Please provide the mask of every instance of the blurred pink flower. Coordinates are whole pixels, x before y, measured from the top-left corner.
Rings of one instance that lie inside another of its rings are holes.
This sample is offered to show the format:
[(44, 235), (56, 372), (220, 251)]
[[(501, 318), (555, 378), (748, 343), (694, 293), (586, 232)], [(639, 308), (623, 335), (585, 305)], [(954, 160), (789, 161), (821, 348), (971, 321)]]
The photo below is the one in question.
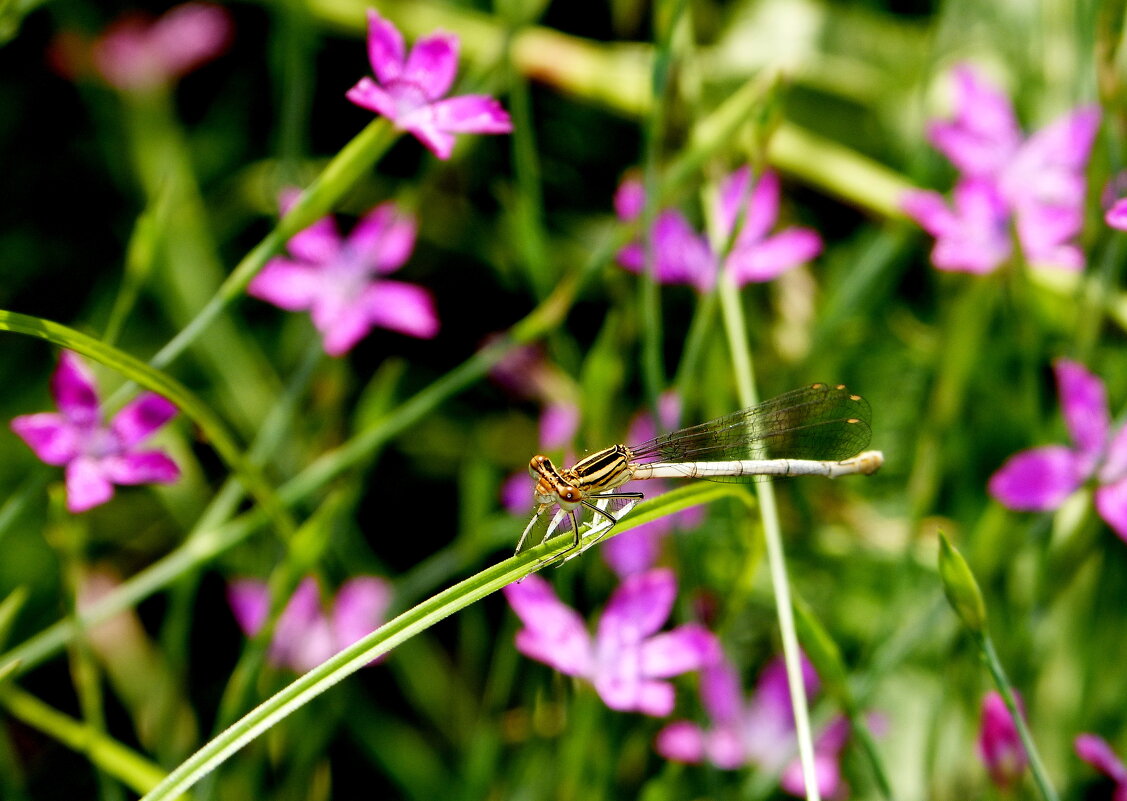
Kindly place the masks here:
[(1114, 202), (1105, 214), (1105, 222), (1111, 227), (1120, 230), (1127, 230), (1127, 198), (1120, 198)]
[(543, 449), (552, 450), (564, 447), (569, 444), (574, 436), (580, 421), (580, 410), (574, 403), (563, 401), (555, 401), (547, 404), (542, 411), (540, 421), (540, 444)]
[[(738, 674), (726, 659), (721, 658), (702, 669), (700, 689), (702, 703), (711, 723), (710, 729), (688, 721), (677, 721), (663, 728), (657, 735), (656, 750), (667, 759), (693, 764), (708, 762), (722, 769), (735, 769), (750, 764), (779, 775), (782, 788), (791, 795), (805, 796), (805, 787), (798, 759), (794, 720), (785, 666), (781, 659), (774, 660), (763, 670), (753, 695), (745, 705), (741, 697)], [(845, 790), (838, 760), (849, 735), (848, 722), (840, 716), (827, 725), (815, 741), (815, 770), (821, 795), (828, 798), (840, 797)], [(818, 679), (808, 661), (803, 656), (803, 681), (809, 697), (817, 691)]]
[(106, 502), (114, 495), (114, 484), (125, 485), (175, 482), (180, 474), (178, 466), (163, 452), (138, 450), (137, 446), (176, 415), (176, 408), (169, 400), (152, 393), (143, 393), (121, 410), (107, 426), (101, 422), (98, 398), (93, 376), (78, 357), (64, 350), (51, 380), (51, 392), (59, 411), (20, 416), (12, 420), (11, 429), (47, 464), (66, 467), (67, 509), (72, 512), (81, 512)]
[(580, 614), (559, 601), (549, 584), (535, 574), (504, 588), (505, 597), (525, 626), (516, 635), (516, 648), (527, 657), (541, 661), (564, 674), (589, 680), (608, 707), (621, 711), (637, 711), (654, 716), (668, 715), (674, 708), (674, 687), (664, 679), (698, 669), (715, 658), (719, 647), (713, 634), (697, 624), (686, 624), (662, 633), (657, 633), (671, 613), (676, 593), (676, 579), (670, 570), (655, 570), (626, 578), (611, 597), (592, 639)]
[(1054, 366), (1062, 409), (1074, 446), (1053, 445), (1034, 448), (1015, 454), (990, 478), (988, 488), (991, 495), (1009, 508), (1024, 511), (1047, 511), (1055, 509), (1074, 491), (1094, 476), (1099, 485), (1095, 493), (1095, 505), (1100, 515), (1122, 539), (1127, 540), (1127, 425), (1112, 432), (1105, 389), (1102, 382), (1081, 364), (1060, 358)]
[[(276, 625), (269, 651), (271, 664), (287, 667), (297, 672), (306, 672), (374, 631), (386, 621), (386, 613), (391, 601), (391, 587), (385, 580), (369, 576), (350, 579), (341, 586), (329, 612), (323, 608), (317, 581), (311, 576), (303, 580), (290, 598)], [(228, 601), (238, 624), (248, 637), (257, 633), (264, 623), (269, 610), (269, 591), (265, 582), (251, 579), (240, 579), (230, 583), (227, 591)]]
[(455, 35), (440, 32), (420, 39), (407, 55), (401, 33), (374, 10), (368, 10), (368, 55), (376, 80), (364, 76), (346, 95), (351, 102), (387, 117), (399, 129), (413, 134), (440, 159), (449, 159), (455, 142), (455, 133), (509, 133), (513, 129), (509, 116), (494, 98), (483, 95), (467, 95), (441, 99), (451, 88), (456, 72), (459, 41)]
[(955, 191), (953, 210), (948, 209), (943, 196), (936, 192), (908, 191), (901, 204), (904, 211), (937, 239), (931, 260), (939, 269), (977, 273), (990, 272), (1011, 256), (1010, 226), (1014, 226), (1025, 258), (1032, 263), (1074, 270), (1083, 269), (1085, 257), (1073, 241), (1082, 226), (1086, 185), (1084, 173), (1100, 120), (1099, 109), (1091, 105), (1074, 111), (1024, 139), (1009, 99), (985, 82), (970, 65), (963, 65), (953, 70), (956, 91), (954, 120), (933, 122), (929, 127), (929, 139), (961, 173)]
[[(712, 290), (722, 267), (737, 285), (773, 280), (784, 272), (815, 257), (821, 252), (822, 242), (817, 233), (809, 228), (791, 227), (769, 236), (779, 215), (780, 187), (777, 175), (766, 171), (753, 186), (750, 168), (745, 166), (735, 171), (723, 182), (720, 192), (720, 222), (722, 235), (730, 237), (738, 221), (740, 226), (722, 265), (705, 236), (698, 234), (680, 212), (670, 209), (659, 214), (651, 231), (655, 276), (660, 283), (689, 285), (704, 293)], [(634, 219), (641, 212), (640, 187), (631, 184), (637, 178), (628, 178), (616, 193), (615, 205), (622, 220)], [(645, 245), (635, 241), (618, 252), (618, 262), (627, 269), (639, 273), (645, 271)]]
[(93, 45), (92, 58), (96, 70), (107, 83), (123, 91), (143, 90), (170, 83), (220, 55), (226, 50), (232, 36), (232, 24), (228, 12), (221, 7), (205, 3), (189, 3), (172, 8), (155, 21), (139, 14), (130, 14), (112, 23)]
[[(993, 783), (1000, 788), (1007, 789), (1014, 786), (1020, 781), (1028, 763), (1028, 758), (1013, 720), (1000, 694), (991, 690), (983, 699), (981, 723), (979, 738), (979, 753), (986, 765)], [(1019, 710), (1024, 717), (1024, 710), (1020, 697), (1015, 697)]]
[[(420, 286), (382, 278), (403, 266), (414, 246), (416, 227), (414, 218), (388, 202), (375, 207), (356, 224), (348, 236), (342, 239), (331, 216), (324, 218), (290, 238), (287, 249), (293, 258), (274, 257), (248, 285), (248, 294), (290, 311), (309, 310), (315, 326), (322, 335), (325, 352), (333, 356), (342, 356), (377, 326), (421, 338), (435, 337), (439, 324), (430, 293)], [(283, 211), (292, 203), (292, 194), (283, 199)]]
[(1094, 734), (1082, 734), (1077, 736), (1074, 746), (1078, 756), (1114, 782), (1116, 786), (1112, 797), (1113, 801), (1127, 801), (1127, 767), (1114, 753), (1106, 741)]

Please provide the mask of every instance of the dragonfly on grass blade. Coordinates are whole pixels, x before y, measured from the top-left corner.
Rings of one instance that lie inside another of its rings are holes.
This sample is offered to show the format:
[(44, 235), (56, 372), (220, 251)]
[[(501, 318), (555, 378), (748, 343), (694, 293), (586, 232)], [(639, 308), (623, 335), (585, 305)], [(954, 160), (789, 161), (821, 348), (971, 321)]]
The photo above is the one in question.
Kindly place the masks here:
[(606, 508), (610, 500), (627, 500), (630, 506), (644, 496), (639, 492), (612, 492), (629, 481), (658, 478), (701, 478), (718, 481), (750, 481), (773, 476), (819, 475), (832, 478), (852, 474), (872, 474), (884, 463), (881, 451), (864, 451), (871, 438), (871, 409), (866, 401), (843, 386), (818, 383), (780, 395), (763, 403), (714, 420), (662, 435), (637, 446), (615, 445), (588, 456), (569, 468), (558, 469), (546, 455), (535, 455), (530, 462), (530, 474), (535, 481), (534, 496), (538, 507), (515, 548), (519, 554), (530, 531), (543, 513), (556, 505), (560, 510), (545, 536), (545, 541), (562, 515), (570, 516), (573, 535), (571, 550), (580, 545), (578, 510), (585, 507), (604, 519), (600, 540), (618, 521)]

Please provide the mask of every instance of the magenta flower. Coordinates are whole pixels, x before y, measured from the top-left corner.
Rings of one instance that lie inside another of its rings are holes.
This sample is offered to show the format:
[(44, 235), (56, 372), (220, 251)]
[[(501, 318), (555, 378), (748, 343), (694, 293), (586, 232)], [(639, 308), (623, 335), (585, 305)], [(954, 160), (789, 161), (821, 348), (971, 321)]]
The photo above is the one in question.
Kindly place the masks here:
[[(377, 326), (421, 338), (435, 337), (439, 324), (430, 293), (422, 287), (382, 278), (402, 267), (413, 249), (416, 231), (414, 217), (397, 210), (392, 202), (376, 206), (356, 224), (346, 239), (341, 237), (332, 218), (325, 217), (292, 237), (286, 247), (293, 258), (272, 258), (248, 286), (248, 294), (290, 311), (310, 310), (313, 323), (322, 336), (325, 351), (335, 357), (345, 353)], [(283, 199), (283, 211), (292, 203), (293, 195)]]
[(467, 95), (441, 99), (452, 87), (456, 71), (459, 41), (453, 34), (437, 33), (419, 40), (409, 54), (405, 55), (405, 45), (401, 33), (374, 10), (368, 10), (368, 55), (376, 80), (364, 76), (345, 96), (353, 103), (387, 117), (399, 129), (413, 134), (440, 159), (449, 159), (455, 142), (455, 134), (466, 133), (500, 134), (512, 132), (510, 117), (493, 97), (482, 95)]
[[(714, 289), (721, 268), (726, 270), (737, 286), (773, 280), (784, 272), (817, 256), (823, 247), (820, 237), (812, 229), (792, 227), (769, 236), (779, 217), (780, 188), (778, 176), (768, 171), (752, 186), (750, 168), (745, 166), (732, 173), (722, 184), (720, 194), (720, 225), (723, 236), (730, 237), (738, 221), (740, 225), (723, 265), (704, 235), (698, 235), (681, 213), (671, 209), (659, 214), (651, 231), (655, 276), (660, 283), (690, 285), (703, 293)], [(627, 180), (617, 193), (615, 202), (620, 218), (628, 220), (640, 215), (639, 189)], [(626, 246), (618, 254), (619, 264), (635, 273), (645, 271), (645, 246), (637, 242)]]
[(1081, 107), (1024, 140), (1010, 101), (980, 78), (969, 65), (955, 68), (955, 119), (931, 123), (928, 138), (961, 173), (955, 189), (954, 209), (948, 209), (942, 196), (934, 192), (907, 192), (901, 207), (937, 240), (931, 259), (939, 269), (977, 273), (991, 272), (1012, 255), (1011, 225), (1015, 230), (1025, 258), (1032, 263), (1079, 271), (1084, 265), (1083, 254), (1073, 241), (1082, 226), (1086, 185), (1084, 172), (1100, 119), (1097, 107)]
[(1116, 786), (1112, 797), (1114, 801), (1127, 801), (1127, 769), (1122, 762), (1114, 753), (1106, 741), (1094, 734), (1082, 734), (1076, 737), (1074, 744), (1075, 750), (1080, 758), (1094, 767), (1101, 773), (1113, 781)]
[[(980, 755), (986, 765), (992, 781), (998, 788), (1009, 789), (1020, 781), (1028, 763), (1028, 759), (1014, 722), (1000, 694), (991, 690), (983, 699), (981, 723), (978, 746)], [(1018, 707), (1024, 717), (1021, 699), (1016, 697)]]
[(220, 55), (228, 47), (232, 34), (232, 24), (228, 12), (219, 6), (203, 3), (188, 3), (173, 8), (154, 21), (137, 14), (128, 15), (111, 25), (93, 45), (92, 56), (94, 67), (107, 83), (122, 91), (139, 91), (170, 83)]
[(1113, 228), (1120, 230), (1127, 230), (1127, 198), (1120, 198), (1112, 204), (1105, 214), (1105, 220), (1106, 224)]
[(988, 488), (991, 495), (1009, 508), (1022, 511), (1048, 511), (1058, 508), (1070, 494), (1094, 476), (1099, 485), (1095, 493), (1095, 505), (1100, 515), (1122, 539), (1127, 540), (1127, 426), (1112, 432), (1105, 390), (1102, 382), (1079, 363), (1060, 358), (1054, 365), (1061, 406), (1074, 446), (1052, 445), (1023, 451), (1011, 457), (989, 480)]
[[(667, 759), (692, 764), (708, 762), (721, 769), (735, 769), (750, 764), (779, 775), (782, 788), (792, 795), (805, 796), (805, 787), (798, 758), (793, 713), (785, 666), (781, 659), (774, 660), (763, 670), (754, 694), (746, 704), (742, 701), (737, 671), (724, 659), (719, 659), (702, 670), (700, 690), (702, 703), (712, 725), (707, 729), (688, 721), (675, 722), (660, 730), (655, 744), (656, 750)], [(838, 763), (849, 733), (848, 722), (839, 716), (824, 729), (815, 741), (815, 771), (821, 795), (828, 798), (838, 797), (846, 790)], [(803, 676), (807, 694), (811, 696), (817, 691), (818, 679), (808, 661), (803, 656)]]
[(716, 657), (719, 647), (713, 635), (698, 624), (686, 624), (662, 633), (657, 633), (671, 613), (676, 593), (676, 579), (670, 570), (655, 570), (626, 578), (610, 598), (593, 639), (579, 614), (559, 600), (547, 582), (535, 575), (503, 588), (506, 598), (524, 626), (516, 635), (516, 648), (526, 656), (542, 662), (567, 675), (588, 680), (608, 707), (621, 711), (637, 711), (654, 716), (668, 715), (674, 708), (674, 687), (665, 679), (700, 668)]
[(163, 397), (152, 393), (142, 394), (120, 411), (107, 427), (101, 422), (97, 392), (92, 374), (74, 354), (64, 350), (51, 381), (51, 392), (59, 411), (20, 416), (12, 420), (10, 428), (48, 465), (65, 466), (67, 509), (75, 514), (107, 502), (114, 494), (114, 485), (131, 485), (175, 482), (180, 474), (178, 466), (163, 452), (139, 450), (137, 446), (176, 415), (176, 407)]
[[(366, 636), (386, 622), (386, 613), (391, 601), (391, 587), (383, 579), (368, 576), (350, 579), (340, 587), (329, 611), (323, 607), (317, 582), (312, 576), (304, 579), (291, 597), (276, 624), (268, 656), (273, 665), (287, 667), (297, 672), (306, 672)], [(227, 592), (229, 604), (240, 627), (248, 637), (257, 633), (264, 623), (269, 610), (269, 591), (265, 582), (242, 578), (231, 583)]]

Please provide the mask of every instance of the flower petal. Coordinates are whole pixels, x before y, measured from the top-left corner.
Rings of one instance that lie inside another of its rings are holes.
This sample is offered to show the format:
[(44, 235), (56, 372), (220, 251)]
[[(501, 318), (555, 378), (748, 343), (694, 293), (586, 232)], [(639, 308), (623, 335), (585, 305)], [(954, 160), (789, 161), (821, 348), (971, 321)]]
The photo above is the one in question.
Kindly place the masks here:
[(435, 127), (441, 131), (451, 133), (469, 133), (494, 134), (511, 133), (512, 123), (509, 115), (495, 98), (485, 95), (463, 95), (442, 100), (431, 104), (430, 108), (433, 113)]
[(752, 189), (747, 205), (743, 224), (736, 240), (736, 249), (757, 242), (765, 237), (778, 220), (780, 201), (780, 183), (778, 175), (771, 171), (765, 171)]
[(449, 90), (453, 83), (456, 74), (459, 46), (459, 38), (453, 34), (438, 32), (417, 40), (409, 55), (400, 79), (421, 89), (428, 100), (433, 101), (443, 97)]
[(1113, 203), (1106, 213), (1104, 218), (1107, 225), (1118, 230), (1127, 230), (1127, 198), (1120, 198)]
[[(632, 169), (625, 174), (615, 194), (613, 203), (616, 214), (621, 221), (628, 222), (634, 220), (641, 216), (645, 203), (644, 184), (639, 172)], [(1123, 215), (1127, 218), (1127, 210)]]
[(189, 2), (172, 8), (155, 22), (149, 32), (149, 46), (155, 53), (159, 53), (163, 68), (171, 78), (186, 74), (220, 55), (227, 47), (232, 37), (232, 23), (229, 13), (221, 7), (209, 3)]
[(1089, 106), (1072, 111), (1032, 135), (1021, 147), (1001, 177), (1003, 195), (1012, 200), (1022, 197), (1030, 197), (1041, 203), (1079, 207), (1083, 204), (1086, 188), (1083, 172), (1087, 164), (1094, 139), (1100, 124), (1100, 112), (1097, 107)]
[(1095, 506), (1100, 515), (1120, 538), (1127, 542), (1127, 477), (1116, 482), (1099, 487), (1095, 493)]
[(106, 457), (102, 461), (102, 473), (113, 483), (121, 485), (134, 485), (154, 483), (164, 484), (176, 482), (180, 475), (180, 470), (174, 461), (164, 453), (156, 451), (129, 453), (123, 455)]
[(571, 402), (560, 401), (549, 403), (541, 413), (539, 440), (542, 447), (546, 450), (552, 450), (563, 447), (568, 444), (577, 431), (580, 420), (580, 414), (578, 406)]
[(685, 284), (696, 287), (701, 292), (708, 292), (715, 283), (717, 271), (715, 257), (705, 237), (699, 236), (685, 218), (676, 210), (667, 210), (659, 215), (653, 226), (653, 241), (655, 278), (661, 284)]
[(398, 210), (394, 203), (388, 202), (376, 206), (358, 222), (347, 239), (348, 247), (374, 265), (376, 274), (388, 274), (400, 268), (410, 256), (415, 244), (417, 225), (413, 215)]
[(398, 109), (395, 101), (391, 94), (367, 77), (363, 77), (345, 93), (346, 98), (354, 104), (372, 111), (394, 121), (398, 119)]
[(963, 179), (954, 189), (954, 209), (948, 209), (939, 194), (927, 192), (910, 192), (905, 194), (901, 204), (904, 211), (937, 239), (932, 254), (932, 262), (939, 269), (980, 274), (990, 272), (1009, 257), (1012, 250), (1008, 228), (1009, 213), (993, 182), (979, 179)]
[(739, 721), (743, 710), (739, 674), (726, 658), (717, 658), (702, 669), (700, 679), (700, 696), (703, 707), (713, 722), (719, 724), (733, 724)]
[(121, 410), (111, 422), (110, 427), (124, 446), (129, 447), (142, 441), (164, 425), (177, 414), (177, 408), (172, 402), (154, 393), (143, 393)]
[(336, 260), (339, 256), (341, 248), (341, 238), (335, 222), (332, 217), (324, 217), (298, 232), (288, 240), (286, 250), (300, 261), (307, 262), (309, 266), (322, 265)]
[(1101, 453), (1108, 438), (1110, 427), (1109, 413), (1104, 383), (1080, 363), (1065, 359), (1059, 359), (1053, 362), (1062, 412), (1069, 432), (1082, 455), (1092, 458)]
[(366, 636), (386, 622), (386, 613), (392, 598), (391, 588), (388, 582), (373, 576), (360, 576), (346, 581), (340, 588), (334, 600), (331, 621), (336, 650), (344, 649)]
[(252, 636), (260, 630), (267, 616), (269, 604), (269, 592), (265, 582), (252, 579), (237, 579), (229, 584), (226, 592), (228, 603), (239, 626), (246, 636)]
[(702, 626), (695, 624), (686, 624), (664, 633), (658, 634), (641, 643), (641, 670), (644, 675), (657, 678), (670, 677), (697, 670), (710, 663), (715, 662), (721, 652), (716, 636)]
[(671, 612), (676, 593), (676, 580), (672, 571), (667, 569), (656, 569), (651, 571), (626, 578), (614, 592), (599, 622), (596, 638), (601, 647), (603, 642), (622, 644), (638, 643), (662, 627)]
[[(978, 749), (994, 784), (1002, 788), (1011, 787), (1019, 781), (1028, 763), (1028, 758), (1019, 737), (1015, 723), (1000, 694), (992, 690), (983, 699)], [(1021, 710), (1021, 699), (1017, 698), (1018, 705)]]
[(951, 122), (933, 123), (929, 128), (928, 138), (960, 171), (970, 176), (994, 176), (1000, 171), (1021, 143), (1021, 130), (1017, 123), (1010, 100), (1002, 93), (982, 79), (972, 66), (961, 65), (952, 71), (955, 82), (955, 119)]
[(425, 339), (434, 337), (439, 331), (439, 322), (431, 294), (425, 288), (402, 282), (385, 280), (377, 282), (365, 291), (363, 300), (370, 324), (412, 336)]
[(80, 426), (94, 425), (98, 419), (98, 400), (93, 375), (82, 360), (68, 350), (61, 352), (58, 366), (51, 379), (51, 393), (60, 412), (73, 423)]
[(1050, 205), (1029, 201), (1018, 204), (1016, 211), (1016, 227), (1022, 250), (1027, 260), (1035, 267), (1048, 266), (1075, 271), (1081, 270), (1085, 263), (1082, 251), (1070, 242), (1080, 233), (1083, 223), (1083, 210), (1079, 205), (1071, 207)]
[(583, 619), (572, 609), (559, 601), (549, 584), (537, 576), (527, 576), (521, 583), (507, 585), (502, 592), (525, 627), (516, 634), (516, 648), (528, 657), (548, 664), (566, 675), (577, 676), (590, 676), (592, 672), (592, 658), (591, 641)]
[(113, 485), (103, 472), (101, 464), (96, 460), (82, 455), (68, 463), (65, 473), (67, 494), (67, 509), (73, 513), (79, 513), (107, 502), (114, 494)]
[(771, 237), (738, 249), (731, 253), (724, 268), (729, 270), (736, 284), (741, 286), (749, 282), (763, 282), (772, 280), (784, 272), (817, 256), (822, 250), (822, 240), (814, 230), (802, 228), (789, 228)]
[(1074, 742), (1075, 751), (1079, 757), (1118, 784), (1127, 783), (1127, 769), (1104, 739), (1092, 734), (1085, 733), (1077, 736)]
[(600, 548), (603, 558), (619, 578), (643, 572), (653, 567), (660, 552), (662, 539), (672, 530), (672, 517), (663, 517), (605, 541)]
[(338, 357), (348, 352), (360, 341), (367, 336), (374, 324), (369, 306), (368, 293), (357, 299), (346, 299), (329, 295), (319, 298), (310, 311), (315, 328), (321, 333), (325, 352), (331, 356)]
[(655, 749), (660, 755), (669, 760), (683, 763), (694, 764), (700, 763), (703, 759), (705, 754), (705, 732), (698, 726), (688, 721), (677, 721), (662, 728), (657, 735), (655, 742)]
[(403, 37), (391, 22), (383, 18), (373, 9), (367, 10), (368, 29), (367, 45), (369, 62), (377, 79), (385, 85), (398, 79), (402, 73), (405, 49)]
[(1048, 511), (1057, 508), (1086, 478), (1085, 465), (1087, 461), (1078, 453), (1064, 446), (1048, 446), (1020, 452), (1010, 458), (988, 481), (988, 491), (996, 499), (1008, 508), (1021, 511)]
[(751, 194), (751, 175), (750, 168), (746, 165), (734, 171), (723, 180), (719, 193), (719, 218), (720, 230), (725, 237), (731, 236), (734, 227), (740, 214), (744, 213), (743, 227), (746, 228), (747, 221), (746, 216), (751, 213), (749, 209)]
[(248, 294), (289, 311), (300, 311), (309, 309), (320, 295), (324, 278), (318, 270), (280, 258), (274, 258), (259, 272), (247, 287)]
[(47, 464), (55, 466), (64, 465), (78, 455), (79, 434), (74, 425), (62, 415), (54, 413), (38, 413), (14, 418), (11, 422), (11, 429), (25, 441), (38, 458)]

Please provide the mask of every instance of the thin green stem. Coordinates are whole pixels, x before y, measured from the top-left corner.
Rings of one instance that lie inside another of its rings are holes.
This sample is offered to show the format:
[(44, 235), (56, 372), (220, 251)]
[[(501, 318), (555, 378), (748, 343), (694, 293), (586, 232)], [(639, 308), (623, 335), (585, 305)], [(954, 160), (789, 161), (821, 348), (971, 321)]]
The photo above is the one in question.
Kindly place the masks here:
[(1029, 760), (1032, 775), (1045, 801), (1059, 801), (1059, 797), (1051, 783), (1024, 717), (1018, 707), (1012, 686), (997, 655), (991, 638), (987, 632), (977, 638), (981, 653), (1015, 725)]
[(156, 787), (164, 775), (162, 769), (120, 743), (58, 711), (33, 696), (9, 684), (0, 688), (0, 704), (14, 717), (50, 736), (67, 747), (86, 756), (108, 774), (118, 779), (135, 792), (144, 793)]
[[(801, 652), (797, 637), (781, 532), (773, 486), (768, 480), (755, 484), (762, 523), (780, 630), (806, 794), (809, 801), (820, 801), (815, 769), (813, 745), (806, 694)], [(752, 359), (746, 336), (747, 331), (738, 290), (728, 275), (721, 271), (718, 289), (726, 335), (729, 344), (739, 400), (742, 406), (753, 406), (758, 401)]]

